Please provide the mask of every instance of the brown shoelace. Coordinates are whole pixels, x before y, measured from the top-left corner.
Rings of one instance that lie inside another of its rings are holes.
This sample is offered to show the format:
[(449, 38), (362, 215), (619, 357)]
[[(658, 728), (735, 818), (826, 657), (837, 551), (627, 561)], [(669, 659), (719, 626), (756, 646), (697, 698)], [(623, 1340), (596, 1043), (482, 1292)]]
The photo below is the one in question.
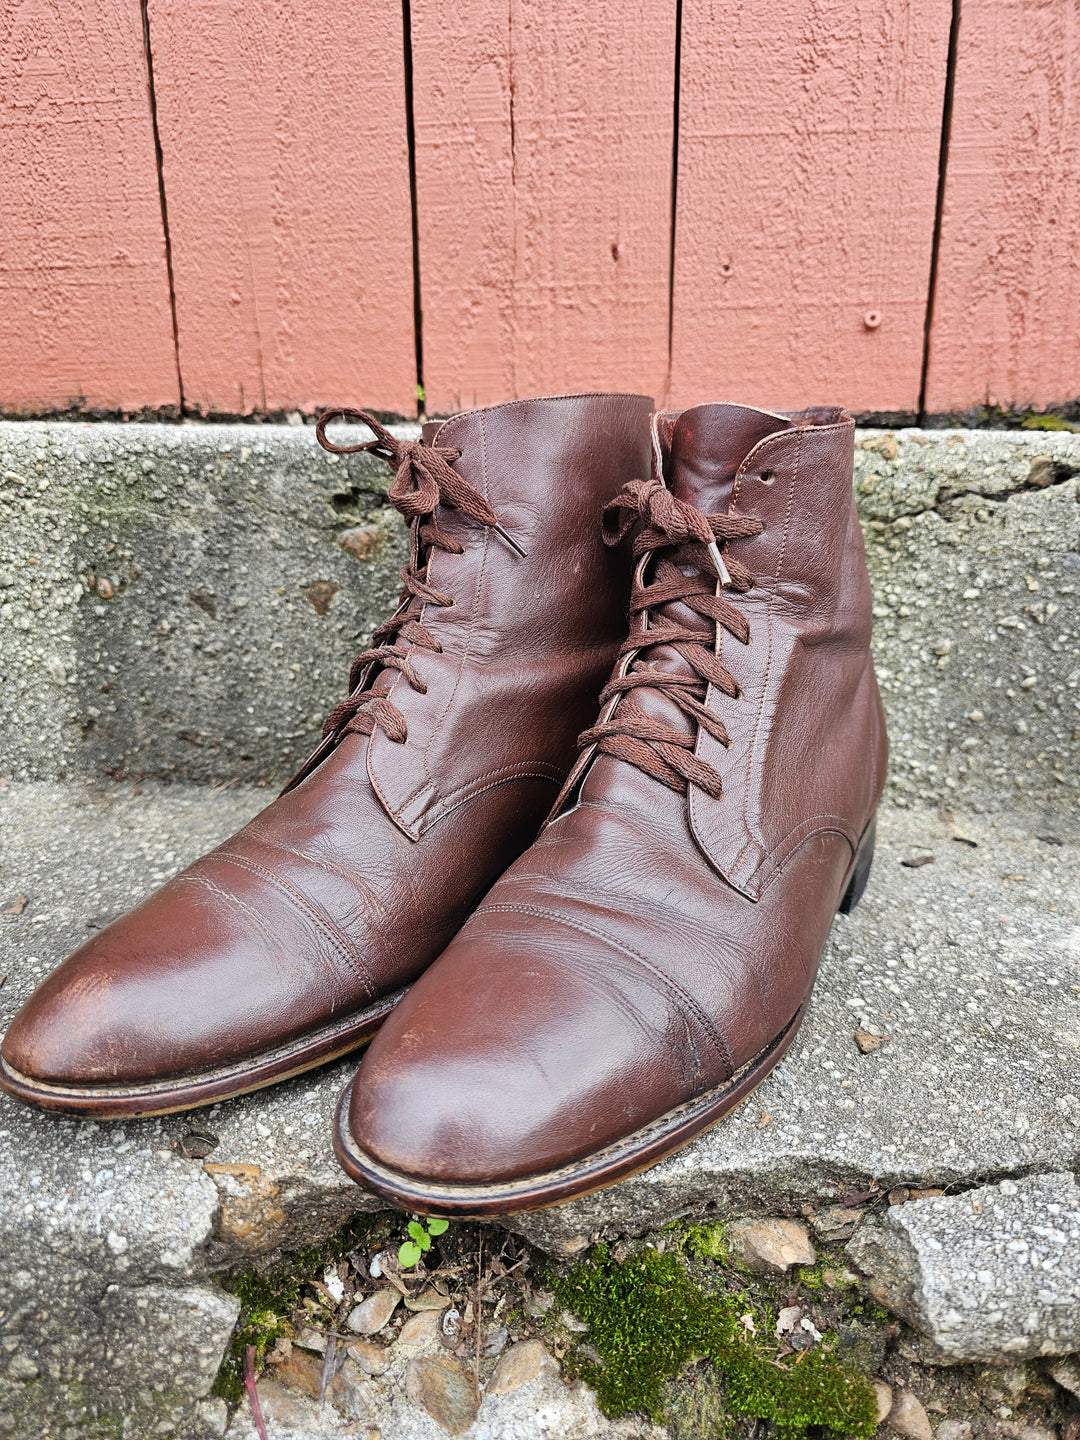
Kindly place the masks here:
[[(439, 642), (419, 620), (424, 605), (451, 607), (455, 600), (431, 586), (424, 577), (431, 549), (462, 555), (463, 545), (440, 529), (433, 516), (440, 505), (461, 511), (479, 524), (499, 532), (518, 554), (525, 554), (501, 526), (486, 499), (453, 470), (451, 462), (459, 458), (461, 451), (397, 439), (367, 412), (339, 408), (321, 415), (316, 428), (317, 441), (334, 455), (368, 451), (386, 460), (395, 473), (387, 496), (410, 526), (410, 560), (400, 571), (403, 586), (397, 612), (373, 633), (372, 646), (355, 657), (349, 672), (349, 696), (332, 711), (323, 725), (323, 737), (350, 732), (372, 734), (377, 725), (395, 744), (407, 741), (407, 727), (404, 715), (385, 693), (363, 687), (367, 678), (391, 670), (399, 671), (414, 691), (426, 693), (427, 688), (412, 665), (411, 647), (418, 646), (436, 653), (443, 651)], [(374, 433), (374, 441), (345, 446), (334, 445), (325, 436), (325, 425), (336, 419), (358, 420)]]
[[(583, 732), (578, 742), (632, 765), (683, 795), (691, 783), (718, 799), (723, 794), (722, 777), (715, 767), (693, 755), (699, 725), (726, 747), (730, 742), (722, 721), (704, 705), (708, 684), (734, 699), (741, 693), (735, 678), (718, 657), (720, 626), (745, 645), (751, 635), (745, 614), (716, 591), (716, 578), (727, 588), (744, 593), (754, 585), (746, 566), (721, 554), (720, 545), (764, 531), (761, 519), (727, 514), (706, 514), (671, 494), (659, 480), (630, 481), (604, 510), (604, 539), (610, 545), (618, 544), (635, 524), (642, 522), (633, 541), (634, 558), (669, 548), (671, 556), (658, 556), (649, 583), (635, 584), (631, 598), (632, 631), (620, 649), (621, 656), (657, 646), (670, 646), (687, 662), (693, 674), (674, 673), (642, 658), (636, 658), (627, 674), (613, 679), (601, 693), (601, 704), (622, 696), (610, 718)], [(685, 732), (649, 716), (630, 696), (642, 688), (665, 694), (696, 726)], [(713, 631), (680, 625), (668, 615), (649, 613), (678, 601), (714, 625)]]

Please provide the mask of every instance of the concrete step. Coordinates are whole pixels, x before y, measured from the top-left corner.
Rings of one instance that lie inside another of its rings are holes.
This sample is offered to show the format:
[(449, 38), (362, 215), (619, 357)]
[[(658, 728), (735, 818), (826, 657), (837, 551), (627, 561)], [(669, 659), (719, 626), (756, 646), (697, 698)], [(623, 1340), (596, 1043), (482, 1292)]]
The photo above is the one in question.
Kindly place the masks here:
[[(24, 779), (150, 774), (197, 781), (284, 778), (309, 749), (323, 717), (338, 699), (358, 643), (392, 608), (403, 551), (400, 518), (385, 502), (386, 466), (367, 455), (332, 458), (317, 448), (310, 426), (112, 425), (0, 422), (0, 705), (7, 721), (0, 736), (0, 774)], [(893, 739), (890, 793), (896, 803), (943, 805), (960, 795), (971, 810), (1066, 808), (1080, 801), (1080, 434), (909, 430), (857, 433), (856, 484), (875, 593), (875, 648)]]
[[(553, 1254), (575, 1254), (594, 1238), (645, 1229), (697, 1210), (727, 1216), (824, 1210), (846, 1193), (906, 1185), (962, 1190), (1006, 1177), (1061, 1173), (1074, 1167), (1080, 1136), (1080, 847), (1062, 825), (1034, 833), (1011, 817), (893, 807), (884, 809), (872, 882), (855, 914), (835, 920), (810, 1013), (790, 1058), (731, 1119), (661, 1166), (597, 1196), (508, 1223)], [(333, 1160), (328, 1132), (334, 1104), (353, 1067), (348, 1063), (211, 1109), (149, 1121), (97, 1126), (45, 1116), (6, 1101), (0, 1107), (0, 1325), (7, 1357), (0, 1392), (0, 1428), (19, 1439), (81, 1423), (88, 1403), (128, 1417), (128, 1434), (148, 1436), (161, 1421), (198, 1433), (220, 1433), (225, 1413), (206, 1397), (235, 1318), (235, 1303), (214, 1284), (222, 1270), (247, 1269), (277, 1251), (320, 1239), (354, 1211), (379, 1204), (347, 1181)], [(268, 800), (265, 788), (98, 783), (10, 783), (0, 789), (3, 893), (0, 932), (0, 1025), (48, 969), (88, 933), (242, 823)], [(201, 1160), (184, 1158), (179, 1142), (193, 1130), (212, 1136), (213, 1149)], [(165, 1394), (159, 1389), (164, 1344), (183, 1357)], [(863, 1054), (855, 1030), (889, 1035), (880, 1048)], [(929, 854), (934, 862), (910, 869), (901, 862)]]
[[(859, 432), (855, 478), (875, 593), (875, 643), (894, 757), (874, 874), (861, 907), (835, 923), (811, 1011), (792, 1055), (744, 1108), (678, 1156), (602, 1195), (513, 1223), (553, 1255), (576, 1255), (592, 1238), (645, 1229), (691, 1211), (730, 1216), (827, 1210), (840, 1196), (899, 1187), (1001, 1190), (986, 1202), (999, 1230), (956, 1241), (957, 1256), (988, 1243), (1005, 1256), (993, 1282), (1031, 1299), (1029, 1314), (950, 1330), (940, 1319), (986, 1291), (945, 1273), (921, 1275), (944, 1235), (962, 1235), (949, 1197), (918, 1201), (919, 1225), (888, 1224), (862, 1252), (882, 1294), (954, 1355), (1039, 1354), (1029, 1336), (1062, 1336), (1053, 1284), (1034, 1288), (1002, 1235), (1048, 1224), (1080, 1146), (1080, 898), (1075, 877), (1080, 825), (1080, 435), (991, 432)], [(360, 643), (393, 604), (402, 552), (399, 517), (385, 505), (386, 469), (369, 457), (327, 458), (306, 426), (132, 426), (0, 423), (0, 912), (0, 1025), (42, 976), (90, 932), (250, 817), (309, 748)], [(0, 1104), (0, 1434), (19, 1440), (48, 1435), (221, 1435), (227, 1416), (207, 1395), (237, 1313), (215, 1278), (326, 1235), (351, 1213), (377, 1204), (346, 1181), (330, 1154), (329, 1117), (352, 1067), (350, 1062), (209, 1111), (117, 1126), (83, 1125)], [(185, 1159), (184, 1136), (196, 1129), (213, 1140), (204, 1160)], [(867, 1054), (856, 1046), (855, 1029), (890, 1037)], [(1047, 1191), (1005, 1193), (1004, 1186), (1030, 1175)], [(934, 863), (907, 869), (900, 861), (932, 853)]]

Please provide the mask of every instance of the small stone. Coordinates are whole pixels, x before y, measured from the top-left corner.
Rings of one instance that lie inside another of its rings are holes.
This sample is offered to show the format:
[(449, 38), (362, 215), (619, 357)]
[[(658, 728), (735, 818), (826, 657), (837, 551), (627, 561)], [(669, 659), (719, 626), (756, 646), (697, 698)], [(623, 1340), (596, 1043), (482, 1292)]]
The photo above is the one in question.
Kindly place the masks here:
[(854, 1033), (855, 1044), (863, 1055), (878, 1051), (884, 1044), (889, 1043), (889, 1037), (884, 1035), (879, 1036), (862, 1029), (857, 1029)]
[(892, 1387), (882, 1380), (873, 1380), (871, 1385), (874, 1392), (877, 1410), (876, 1419), (879, 1424), (887, 1418), (892, 1408), (894, 1399)]
[(323, 1360), (295, 1349), (292, 1354), (275, 1367), (275, 1378), (291, 1389), (299, 1391), (315, 1399), (319, 1397), (323, 1368)]
[(508, 1332), (504, 1326), (497, 1325), (486, 1330), (483, 1335), (481, 1353), (484, 1358), (491, 1359), (501, 1355), (505, 1349), (509, 1338)]
[(430, 1288), (413, 1297), (407, 1297), (405, 1301), (406, 1308), (413, 1312), (429, 1311), (440, 1311), (446, 1308), (450, 1302), (449, 1297), (441, 1294), (436, 1290)]
[(96, 587), (97, 593), (101, 599), (106, 600), (113, 598), (115, 592), (112, 584), (106, 577), (98, 577)]
[(258, 1382), (257, 1391), (264, 1418), (269, 1424), (291, 1427), (301, 1426), (311, 1419), (310, 1411), (275, 1379), (263, 1379)]
[(1076, 1397), (1080, 1398), (1080, 1359), (1074, 1356), (1070, 1356), (1054, 1362), (1047, 1367), (1047, 1372), (1056, 1383)]
[(23, 1353), (19, 1353), (13, 1356), (8, 1366), (8, 1372), (13, 1379), (20, 1381), (29, 1381), (37, 1378), (39, 1374), (39, 1367), (32, 1357)]
[(797, 1306), (782, 1307), (778, 1313), (775, 1332), (778, 1337), (791, 1333), (799, 1323), (802, 1317), (801, 1307)]
[(892, 1188), (888, 1193), (887, 1198), (889, 1206), (897, 1206), (907, 1203), (911, 1197), (911, 1193), (908, 1187), (902, 1186)]
[(531, 1382), (545, 1369), (556, 1370), (556, 1364), (539, 1340), (529, 1340), (514, 1344), (502, 1355), (486, 1388), (486, 1393), (494, 1395), (510, 1393)]
[(402, 1326), (396, 1342), (398, 1345), (411, 1346), (437, 1341), (441, 1333), (441, 1313), (431, 1310), (413, 1314), (408, 1317)]
[(951, 1419), (946, 1419), (937, 1427), (935, 1440), (968, 1440), (972, 1428), (970, 1422)]
[(309, 1327), (304, 1329), (297, 1335), (295, 1343), (302, 1348), (320, 1354), (325, 1354), (327, 1347), (327, 1340), (325, 1334)]
[(479, 1407), (479, 1397), (473, 1378), (452, 1360), (423, 1358), (410, 1361), (406, 1373), (406, 1392), (410, 1402), (424, 1409), (451, 1435), (458, 1435), (468, 1428), (476, 1417)]
[(346, 1343), (346, 1352), (360, 1367), (367, 1375), (381, 1375), (390, 1367), (390, 1360), (384, 1347), (368, 1340), (357, 1340)]
[(212, 1152), (218, 1143), (217, 1137), (205, 1132), (192, 1131), (184, 1135), (177, 1143), (177, 1148), (184, 1157), (190, 1159), (203, 1159)]
[(20, 893), (15, 895), (3, 913), (15, 916), (21, 915), (25, 909), (28, 902), (28, 897), (24, 894)]
[(335, 582), (319, 581), (308, 587), (304, 593), (306, 598), (318, 615), (323, 616), (327, 614), (331, 603), (338, 592), (340, 587)]
[(815, 1253), (805, 1226), (791, 1219), (771, 1218), (763, 1220), (744, 1220), (732, 1222), (728, 1227), (727, 1236), (732, 1253), (747, 1266), (761, 1272), (784, 1273), (793, 1265), (806, 1265), (814, 1263)]
[(896, 1394), (886, 1422), (894, 1432), (911, 1440), (934, 1440), (934, 1434), (926, 1411), (920, 1399), (910, 1390), (899, 1389)]
[(384, 1328), (389, 1321), (401, 1298), (399, 1293), (395, 1290), (387, 1288), (375, 1292), (350, 1312), (347, 1321), (349, 1328), (358, 1334), (367, 1335), (376, 1333)]
[(383, 535), (378, 525), (364, 525), (346, 529), (338, 534), (335, 541), (341, 548), (358, 560), (365, 561), (373, 559), (382, 547)]

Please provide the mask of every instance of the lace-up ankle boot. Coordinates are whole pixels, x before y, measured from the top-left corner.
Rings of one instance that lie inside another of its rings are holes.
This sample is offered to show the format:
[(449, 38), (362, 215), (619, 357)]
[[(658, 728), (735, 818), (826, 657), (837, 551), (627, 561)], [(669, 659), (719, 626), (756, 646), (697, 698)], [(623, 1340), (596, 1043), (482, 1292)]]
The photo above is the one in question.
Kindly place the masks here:
[(786, 416), (728, 404), (654, 416), (655, 447), (665, 473), (629, 484), (606, 510), (606, 538), (614, 544), (631, 529), (636, 563), (630, 631), (577, 765), (538, 840), (507, 872), (381, 1030), (338, 1109), (338, 1157), (352, 1177), (409, 1209), (451, 1215), (507, 1214), (588, 1193), (659, 1160), (726, 1115), (780, 1061), (800, 1025), (833, 916), (856, 903), (867, 880), (887, 755), (884, 722), (870, 654), (871, 598), (852, 487), (853, 421), (841, 409)]
[(531, 843), (574, 761), (577, 732), (589, 719), (624, 632), (631, 560), (603, 545), (599, 522), (606, 503), (649, 461), (651, 400), (636, 396), (580, 395), (512, 403), (426, 426), (421, 443), (404, 443), (356, 411), (376, 436), (364, 447), (384, 457), (396, 472), (389, 496), (408, 522), (411, 548), (398, 609), (353, 664), (349, 696), (329, 717), (322, 742), (281, 796), (242, 830), (95, 936), (50, 975), (15, 1018), (3, 1043), (0, 1085), (20, 1099), (58, 1110), (100, 1117), (159, 1113), (214, 1101), (281, 1080), (360, 1046), (445, 945), (492, 882)]

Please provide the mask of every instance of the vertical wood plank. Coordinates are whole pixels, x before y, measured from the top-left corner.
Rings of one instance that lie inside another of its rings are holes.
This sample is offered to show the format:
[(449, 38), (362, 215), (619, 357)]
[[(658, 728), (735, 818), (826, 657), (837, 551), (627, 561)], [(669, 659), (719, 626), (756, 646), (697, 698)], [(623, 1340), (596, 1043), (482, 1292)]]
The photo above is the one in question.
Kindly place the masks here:
[(433, 414), (561, 389), (638, 390), (661, 396), (666, 378), (672, 133), (674, 100), (675, 0), (569, 0), (554, 6), (538, 0), (412, 0), (417, 187), (427, 409)]
[(931, 412), (961, 411), (983, 403), (1039, 407), (1080, 398), (1080, 104), (1080, 0), (964, 0), (961, 17), (927, 387), (927, 409)]
[(0, 221), (0, 407), (10, 414), (72, 408), (133, 411), (145, 406), (174, 407), (179, 398), (163, 231), (139, 0), (0, 0), (0, 147), (4, 176)]
[(857, 412), (914, 412), (918, 406), (950, 17), (944, 0), (683, 0), (680, 139), (673, 315), (672, 400), (679, 405), (714, 397), (789, 408), (817, 400), (844, 403)]
[(402, 414), (416, 413), (411, 224), (400, 0), (367, 0), (363, 5), (333, 6), (309, 0), (149, 0), (150, 30), (176, 293), (181, 369), (186, 403), (206, 412), (239, 414), (349, 403)]

